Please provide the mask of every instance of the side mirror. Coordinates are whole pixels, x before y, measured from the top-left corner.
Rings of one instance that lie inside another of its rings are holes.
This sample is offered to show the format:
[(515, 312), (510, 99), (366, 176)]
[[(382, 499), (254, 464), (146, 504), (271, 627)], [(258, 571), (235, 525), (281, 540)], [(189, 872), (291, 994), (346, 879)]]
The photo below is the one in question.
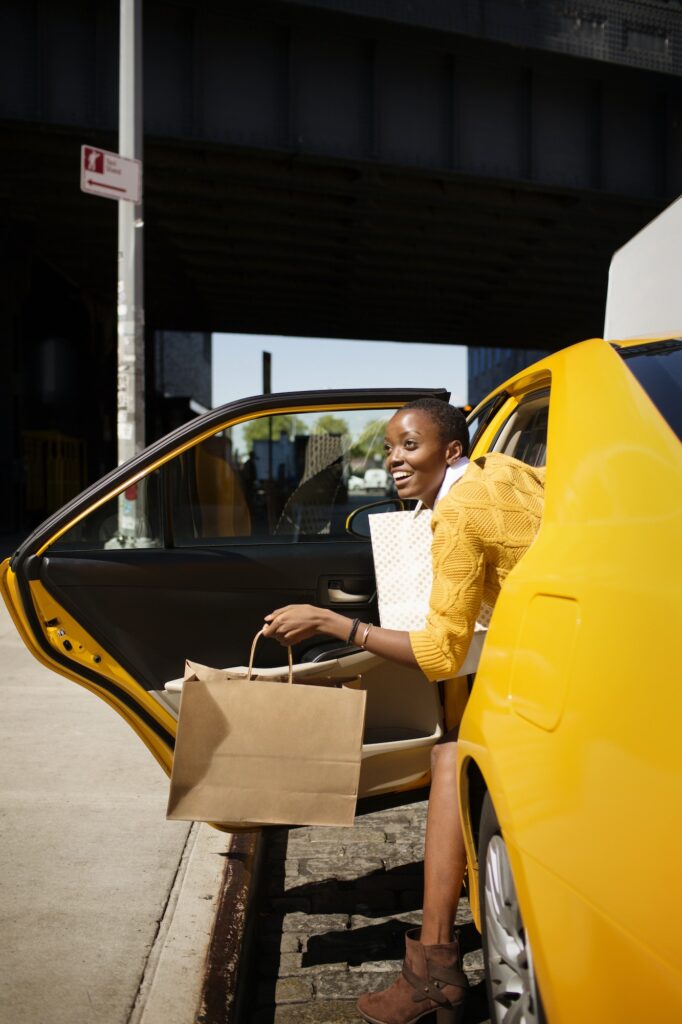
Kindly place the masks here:
[(361, 506), (356, 509), (347, 517), (345, 525), (346, 532), (361, 539), (370, 539), (369, 515), (375, 513), (405, 510), (405, 504), (402, 499), (395, 497), (373, 502)]

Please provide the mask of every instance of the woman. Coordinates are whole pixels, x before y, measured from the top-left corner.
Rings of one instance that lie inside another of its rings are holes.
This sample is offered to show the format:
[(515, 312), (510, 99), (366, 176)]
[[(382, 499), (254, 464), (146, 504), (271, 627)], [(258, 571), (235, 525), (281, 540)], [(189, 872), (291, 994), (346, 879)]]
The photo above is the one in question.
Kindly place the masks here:
[[(388, 423), (385, 440), (386, 464), (401, 498), (418, 498), (434, 509), (432, 553), (434, 577), (426, 628), (412, 632), (384, 629), (368, 623), (354, 623), (349, 633), (348, 618), (330, 610), (308, 605), (289, 605), (266, 616), (265, 633), (289, 645), (319, 634), (354, 643), (390, 661), (420, 669), (431, 681), (453, 678), (466, 656), (482, 601), (493, 605), (504, 578), (532, 542), (539, 526), (544, 491), (542, 471), (497, 453), (468, 464), (468, 432), (462, 413), (438, 399), (423, 399), (405, 405)], [(456, 730), (452, 730), (433, 749), (424, 861), (425, 883), (422, 927), (406, 934), (406, 954), (401, 976), (385, 991), (360, 996), (357, 1009), (370, 1024), (411, 1024), (436, 1009), (439, 1024), (456, 1024), (468, 989), (453, 928), (465, 867), (465, 855), (456, 788)]]

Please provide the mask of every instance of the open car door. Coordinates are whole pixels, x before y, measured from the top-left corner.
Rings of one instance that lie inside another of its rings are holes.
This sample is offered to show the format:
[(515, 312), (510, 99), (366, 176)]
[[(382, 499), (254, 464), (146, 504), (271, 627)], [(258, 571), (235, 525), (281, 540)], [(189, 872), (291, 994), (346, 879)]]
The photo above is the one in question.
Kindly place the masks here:
[[(378, 622), (371, 545), (346, 531), (346, 519), (355, 508), (390, 495), (393, 481), (382, 471), (384, 424), (402, 403), (429, 394), (448, 400), (448, 392), (405, 389), (284, 394), (254, 397), (216, 409), (176, 430), (103, 478), (43, 523), (0, 569), (1, 590), (23, 640), (40, 661), (104, 699), (132, 726), (167, 772), (172, 762), (178, 699), (166, 683), (182, 675), (185, 658), (220, 668), (242, 664), (265, 614), (277, 607), (297, 601), (325, 606), (368, 621)], [(418, 672), (378, 662), (367, 674), (368, 704), (361, 796), (415, 788), (428, 781), (429, 749), (444, 727), (439, 691)], [(293, 649), (297, 662), (332, 656), (333, 643), (314, 638)], [(275, 642), (263, 642), (258, 653), (259, 668), (282, 664), (282, 649)]]

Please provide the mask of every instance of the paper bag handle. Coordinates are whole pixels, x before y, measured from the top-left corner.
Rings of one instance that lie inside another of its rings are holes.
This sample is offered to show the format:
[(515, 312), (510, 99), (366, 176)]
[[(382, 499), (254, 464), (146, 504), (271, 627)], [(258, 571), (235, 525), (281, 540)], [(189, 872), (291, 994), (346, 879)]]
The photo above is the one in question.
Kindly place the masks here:
[[(262, 629), (255, 635), (253, 640), (250, 653), (247, 677), (247, 680), (251, 680), (252, 678), (254, 660), (257, 643), (260, 638), (264, 633)], [(288, 662), (288, 682), (291, 686), (293, 683), (293, 662), (291, 646), (287, 646)]]

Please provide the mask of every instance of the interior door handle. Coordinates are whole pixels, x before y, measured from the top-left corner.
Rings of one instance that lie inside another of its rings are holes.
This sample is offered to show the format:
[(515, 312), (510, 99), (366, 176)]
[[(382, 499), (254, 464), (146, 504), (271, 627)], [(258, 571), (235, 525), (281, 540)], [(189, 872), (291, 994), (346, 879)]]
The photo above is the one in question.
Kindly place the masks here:
[(330, 602), (339, 603), (361, 603), (369, 601), (371, 594), (351, 594), (337, 587), (329, 586), (327, 591)]

